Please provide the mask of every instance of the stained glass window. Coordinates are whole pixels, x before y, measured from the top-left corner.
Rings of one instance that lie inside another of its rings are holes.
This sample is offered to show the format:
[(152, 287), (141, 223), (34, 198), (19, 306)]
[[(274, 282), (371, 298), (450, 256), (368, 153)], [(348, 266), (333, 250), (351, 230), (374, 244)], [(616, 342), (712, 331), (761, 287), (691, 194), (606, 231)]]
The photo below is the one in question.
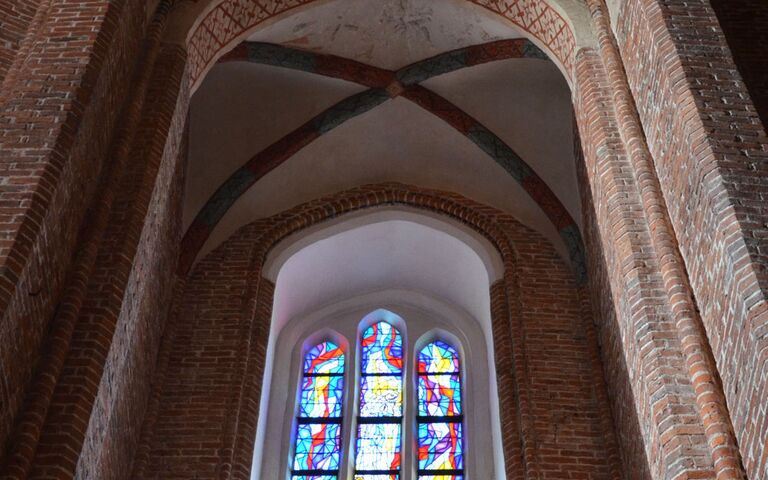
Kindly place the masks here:
[(418, 414), (417, 418), (419, 447), (417, 456), (419, 480), (463, 480), (464, 470), (463, 418), (459, 355), (451, 345), (441, 341), (435, 341), (423, 348), (418, 355)]
[(361, 358), (360, 409), (358, 417), (354, 480), (399, 480), (401, 457), (401, 428), (403, 409), (402, 371), (403, 367), (403, 348), (401, 335), (397, 329), (388, 323), (379, 322), (366, 329), (361, 338)]
[(341, 348), (331, 342), (323, 342), (311, 348), (304, 357), (303, 375), (299, 393), (299, 401), (294, 456), (292, 468), (292, 480), (337, 480), (341, 458), (342, 415), (344, 379), (344, 354)]

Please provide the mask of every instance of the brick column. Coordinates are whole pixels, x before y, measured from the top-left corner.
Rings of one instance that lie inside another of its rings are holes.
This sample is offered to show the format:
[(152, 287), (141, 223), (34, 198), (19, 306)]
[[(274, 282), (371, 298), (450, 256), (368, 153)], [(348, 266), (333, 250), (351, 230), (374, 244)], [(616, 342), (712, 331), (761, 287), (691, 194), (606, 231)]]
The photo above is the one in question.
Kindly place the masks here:
[(602, 254), (607, 264), (610, 292), (595, 289), (593, 295), (611, 294), (618, 321), (615, 326), (602, 324), (601, 329), (618, 328), (632, 391), (652, 477), (668, 479), (699, 478), (715, 478), (712, 461), (705, 437), (705, 430), (696, 409), (696, 397), (684, 362), (683, 348), (676, 334), (676, 325), (671, 316), (663, 280), (651, 238), (650, 227), (644, 216), (639, 186), (635, 182), (632, 167), (620, 135), (607, 74), (596, 52), (586, 49), (580, 52), (577, 59), (574, 103), (584, 150), (584, 168), (589, 184), (582, 187), (589, 189), (595, 211), (595, 222), (602, 246), (601, 252), (594, 243), (588, 245), (591, 263)]
[(527, 478), (526, 469), (523, 465), (523, 445), (520, 433), (520, 419), (517, 395), (518, 388), (515, 376), (512, 341), (506, 283), (503, 279), (493, 284), (490, 289), (492, 325), (493, 333), (497, 383), (503, 447), (504, 451), (506, 474), (508, 480), (521, 480)]
[[(67, 0), (46, 0), (41, 3), (0, 89), (0, 257), (0, 362), (7, 373), (0, 389), (0, 443), (4, 448), (30, 381), (48, 325), (60, 295), (87, 208), (93, 199), (108, 153), (119, 114), (128, 92), (137, 55), (145, 33), (147, 19), (145, 2), (92, 0), (74, 2)], [(16, 19), (3, 19), (5, 26)], [(11, 3), (32, 6), (33, 2)]]
[(109, 472), (129, 468), (148, 394), (148, 383), (143, 371), (151, 371), (167, 308), (160, 308), (168, 303), (179, 239), (179, 218), (182, 178), (179, 158), (188, 102), (188, 91), (185, 74), (186, 54), (180, 46), (168, 45), (162, 49), (154, 70), (141, 120), (130, 149), (128, 168), (117, 186), (114, 201), (88, 284), (61, 375), (54, 391), (30, 474), (30, 478), (58, 478), (62, 475), (102, 478)]
[(768, 271), (768, 138), (737, 69), (715, 15), (708, 0), (641, 0), (623, 3), (623, 9), (612, 12), (616, 20), (614, 29), (627, 75), (690, 280), (718, 369), (747, 476), (756, 479), (766, 478), (765, 435), (768, 413), (760, 399), (768, 396)]

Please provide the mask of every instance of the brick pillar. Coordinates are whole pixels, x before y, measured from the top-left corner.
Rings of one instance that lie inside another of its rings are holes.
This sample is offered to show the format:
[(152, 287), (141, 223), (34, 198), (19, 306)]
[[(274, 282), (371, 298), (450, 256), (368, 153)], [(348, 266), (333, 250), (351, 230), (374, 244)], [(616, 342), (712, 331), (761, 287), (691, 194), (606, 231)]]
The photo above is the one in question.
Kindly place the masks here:
[(768, 272), (768, 138), (737, 69), (715, 15), (708, 0), (643, 0), (623, 3), (621, 10), (612, 12), (615, 21), (614, 29), (627, 75), (694, 293), (718, 369), (747, 475), (755, 479), (765, 478), (768, 457), (765, 453), (765, 435), (768, 413), (759, 399), (768, 397)]
[(522, 463), (522, 443), (520, 433), (519, 411), (517, 397), (517, 385), (514, 366), (512, 340), (506, 284), (504, 280), (499, 280), (491, 286), (490, 292), (491, 302), (491, 312), (498, 393), (503, 447), (504, 451), (506, 474), (508, 480), (521, 480), (528, 477)]
[(154, 70), (140, 124), (130, 148), (129, 165), (116, 190), (116, 195), (95, 262), (61, 375), (54, 391), (31, 471), (30, 478), (58, 478), (62, 475), (101, 478), (129, 467), (148, 393), (147, 381), (144, 371), (151, 371), (165, 315), (174, 268), (179, 239), (179, 211), (183, 179), (179, 163), (182, 136), (188, 105), (188, 91), (185, 74), (186, 54), (179, 46), (169, 45), (162, 49)]
[(249, 328), (248, 343), (244, 358), (245, 362), (242, 391), (238, 399), (237, 415), (235, 419), (235, 433), (232, 449), (232, 476), (227, 478), (246, 480), (251, 479), (251, 474), (255, 436), (253, 434), (257, 429), (259, 410), (271, 321), (275, 284), (263, 277), (259, 279), (255, 307), (253, 311), (253, 320)]
[[(583, 141), (585, 170), (591, 197), (596, 210), (595, 221), (602, 245), (602, 252), (596, 252), (594, 243), (587, 246), (591, 256), (602, 254), (606, 260), (611, 292), (596, 290), (595, 295), (611, 294), (616, 311), (618, 334), (622, 338), (623, 355), (631, 374), (629, 379), (652, 477), (670, 479), (695, 478), (714, 478), (712, 461), (705, 437), (705, 430), (696, 409), (696, 396), (687, 373), (681, 344), (677, 337), (656, 255), (651, 242), (649, 226), (644, 217), (639, 189), (633, 177), (632, 167), (619, 134), (608, 77), (596, 52), (584, 48), (577, 56), (574, 100), (580, 135)], [(613, 326), (601, 325), (604, 330)]]
[[(0, 389), (0, 444), (5, 447), (39, 354), (43, 339), (63, 286), (65, 276), (77, 244), (86, 210), (93, 199), (121, 109), (127, 96), (139, 48), (143, 40), (147, 19), (145, 2), (90, 0), (74, 2), (67, 0), (47, 0), (42, 2), (0, 90), (0, 264), (0, 360), (7, 373)], [(3, 17), (4, 27), (17, 19)], [(33, 2), (10, 2), (16, 5), (33, 6)]]

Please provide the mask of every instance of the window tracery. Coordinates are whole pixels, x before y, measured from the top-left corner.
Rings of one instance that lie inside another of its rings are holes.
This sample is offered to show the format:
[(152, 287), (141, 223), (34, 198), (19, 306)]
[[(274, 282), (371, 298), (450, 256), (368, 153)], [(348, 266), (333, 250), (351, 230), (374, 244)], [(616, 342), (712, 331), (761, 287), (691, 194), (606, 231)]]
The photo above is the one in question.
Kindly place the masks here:
[[(357, 387), (359, 404), (352, 453), (354, 459), (353, 480), (400, 480), (402, 465), (402, 434), (404, 410), (404, 343), (399, 330), (387, 321), (380, 321), (365, 329), (360, 339), (360, 376), (353, 384)], [(462, 373), (459, 355), (454, 346), (436, 339), (417, 352), (414, 370), (416, 375), (413, 419), (418, 447), (414, 455), (416, 476), (420, 480), (463, 480), (465, 472), (464, 459)], [(343, 459), (343, 420), (345, 357), (343, 350), (331, 341), (324, 341), (310, 348), (304, 357), (295, 432), (295, 443), (291, 480), (338, 480)]]

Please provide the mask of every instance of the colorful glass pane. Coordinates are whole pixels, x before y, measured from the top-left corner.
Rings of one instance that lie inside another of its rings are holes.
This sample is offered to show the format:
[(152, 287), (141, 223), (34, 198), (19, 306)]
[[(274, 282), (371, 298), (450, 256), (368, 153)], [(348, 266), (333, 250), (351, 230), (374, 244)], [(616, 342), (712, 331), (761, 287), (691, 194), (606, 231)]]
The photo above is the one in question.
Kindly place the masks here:
[(310, 376), (303, 379), (300, 397), (300, 403), (299, 416), (303, 418), (329, 418), (340, 417), (342, 412), (343, 390), (343, 384), (344, 378), (341, 376)]
[(337, 475), (293, 475), (290, 480), (337, 480)]
[(401, 374), (403, 357), (402, 352), (402, 339), (398, 330), (391, 325), (385, 322), (380, 322), (368, 328), (364, 333), (362, 339), (362, 372), (365, 374)]
[(398, 417), (402, 415), (402, 377), (398, 376), (364, 376), (361, 383), (360, 402), (360, 417)]
[(400, 448), (401, 444), (401, 424), (359, 424), (358, 430), (355, 467), (357, 471), (381, 470), (399, 470), (401, 458)]
[(344, 354), (341, 348), (331, 342), (324, 342), (315, 346), (306, 354), (304, 362), (304, 374), (343, 374), (344, 370)]
[(395, 474), (357, 474), (354, 476), (354, 480), (398, 480), (400, 475)]
[(459, 372), (459, 357), (455, 349), (451, 346), (441, 341), (435, 341), (422, 349), (418, 357), (418, 369), (419, 373), (454, 373)]
[(461, 389), (459, 375), (453, 374), (443, 374), (433, 375), (428, 374), (424, 375), (419, 375), (418, 384), (418, 414), (422, 416), (456, 416), (461, 414)]
[(463, 480), (464, 476), (462, 475), (422, 475), (424, 476), (419, 476), (419, 480)]
[(419, 436), (419, 446), (418, 457), (420, 470), (463, 470), (462, 423), (440, 423), (425, 423), (419, 424), (418, 432)]
[(335, 471), (339, 469), (340, 455), (340, 429), (338, 424), (300, 424), (297, 431), (296, 448), (293, 467), (295, 471), (308, 470), (322, 470)]

